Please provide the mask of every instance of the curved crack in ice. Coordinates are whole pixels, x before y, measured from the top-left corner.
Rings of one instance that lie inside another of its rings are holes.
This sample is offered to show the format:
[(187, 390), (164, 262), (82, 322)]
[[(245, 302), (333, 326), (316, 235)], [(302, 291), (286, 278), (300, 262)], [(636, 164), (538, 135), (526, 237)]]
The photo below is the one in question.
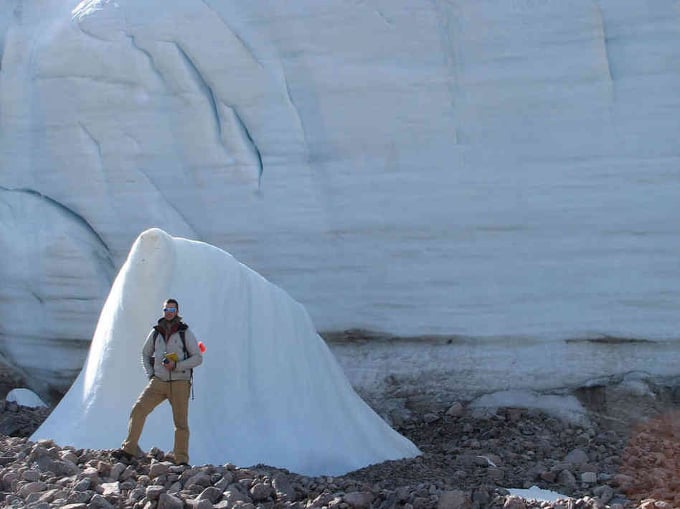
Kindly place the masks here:
[[(217, 136), (229, 156), (228, 148), (224, 145), (222, 124), (223, 120), (218, 107), (218, 99), (213, 89), (208, 83), (192, 59), (178, 42), (174, 42), (177, 49), (191, 71), (198, 86), (203, 92), (211, 108), (214, 119)], [(261, 183), (264, 167), (261, 152), (245, 123), (235, 107), (227, 104), (223, 101), (219, 101), (219, 103), (230, 109), (233, 113), (236, 120), (249, 145), (258, 165), (258, 188), (261, 188)]]
[(261, 182), (263, 174), (263, 162), (261, 153), (250, 132), (238, 112), (237, 108), (222, 103), (227, 107), (231, 109), (234, 115), (235, 119), (238, 123), (242, 133), (243, 133), (253, 154), (256, 159), (258, 166), (258, 189), (261, 189)]
[(200, 90), (201, 88), (208, 101), (213, 115), (218, 136), (221, 140), (222, 131), (220, 114), (217, 107), (217, 103), (213, 89), (207, 82), (203, 75), (191, 57), (186, 52), (182, 46), (174, 40), (173, 43), (177, 49), (180, 55), (188, 67), (195, 80)]
[(238, 41), (242, 47), (250, 56), (257, 65), (262, 69), (265, 67), (257, 57), (255, 53), (252, 49), (238, 33), (229, 25), (221, 14), (206, 0), (201, 0), (204, 5), (212, 12), (215, 14), (215, 15), (227, 29)]
[(44, 200), (64, 212), (69, 216), (73, 218), (92, 234), (107, 254), (104, 260), (113, 270), (114, 265), (110, 248), (101, 236), (83, 216), (71, 208), (55, 199), (36, 190), (28, 188), (8, 188), (0, 185), (0, 190), (8, 192), (13, 192), (26, 194), (34, 196)]
[(614, 94), (614, 77), (612, 71), (611, 58), (609, 44), (609, 40), (606, 28), (604, 14), (600, 5), (595, 1), (595, 7), (598, 18), (600, 31), (600, 35), (602, 42), (607, 77), (611, 88), (612, 100), (615, 99)]
[(202, 240), (202, 238), (197, 230), (188, 219), (184, 214), (164, 193), (152, 178), (142, 169), (138, 167), (137, 171), (147, 180), (147, 182), (151, 185), (170, 208), (175, 211), (178, 216), (182, 219), (187, 226), (196, 236), (196, 240)]
[(290, 105), (293, 109), (298, 122), (298, 125), (303, 137), (303, 140), (306, 152), (309, 153), (309, 145), (307, 137), (307, 132), (303, 121), (296, 103), (293, 99), (290, 88), (287, 76), (284, 70), (282, 68), (282, 73), (286, 95)]
[(162, 73), (158, 68), (155, 62), (155, 60), (151, 52), (140, 46), (137, 42), (134, 35), (125, 32), (125, 37), (129, 39), (132, 47), (143, 54), (148, 58), (150, 66), (163, 83), (167, 83)]

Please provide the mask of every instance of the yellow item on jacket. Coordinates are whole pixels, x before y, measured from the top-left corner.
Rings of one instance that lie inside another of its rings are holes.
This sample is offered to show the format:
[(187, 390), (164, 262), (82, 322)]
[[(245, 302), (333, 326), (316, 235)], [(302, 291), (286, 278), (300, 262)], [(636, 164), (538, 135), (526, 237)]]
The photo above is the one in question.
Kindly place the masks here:
[(177, 354), (173, 352), (169, 353), (164, 354), (164, 358), (168, 359), (176, 363), (178, 362), (179, 358)]

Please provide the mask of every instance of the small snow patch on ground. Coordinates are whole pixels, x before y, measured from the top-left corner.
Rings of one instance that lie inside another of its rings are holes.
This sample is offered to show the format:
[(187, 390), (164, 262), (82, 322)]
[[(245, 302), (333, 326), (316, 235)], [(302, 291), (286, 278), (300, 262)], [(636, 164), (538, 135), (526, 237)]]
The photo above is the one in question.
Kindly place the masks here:
[(534, 500), (540, 502), (555, 502), (559, 500), (563, 500), (570, 499), (570, 497), (553, 491), (542, 489), (536, 486), (533, 486), (528, 489), (508, 489), (511, 495), (520, 497), (527, 500)]
[(19, 405), (32, 408), (43, 407), (47, 407), (47, 404), (42, 401), (39, 396), (30, 390), (25, 388), (16, 388), (9, 392), (6, 397), (6, 401), (10, 402), (14, 402)]

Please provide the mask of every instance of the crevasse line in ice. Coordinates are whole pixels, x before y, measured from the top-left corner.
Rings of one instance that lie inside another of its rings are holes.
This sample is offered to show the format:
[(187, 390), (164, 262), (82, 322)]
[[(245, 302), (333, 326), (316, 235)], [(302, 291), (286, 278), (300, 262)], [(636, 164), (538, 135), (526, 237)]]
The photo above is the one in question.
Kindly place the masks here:
[(91, 225), (84, 217), (73, 209), (53, 198), (37, 190), (25, 188), (8, 188), (0, 185), (0, 190), (8, 192), (12, 192), (23, 193), (38, 197), (65, 212), (88, 230), (97, 240), (106, 251), (108, 254), (107, 260), (112, 267), (113, 265), (113, 261), (111, 257), (111, 251), (102, 237)]

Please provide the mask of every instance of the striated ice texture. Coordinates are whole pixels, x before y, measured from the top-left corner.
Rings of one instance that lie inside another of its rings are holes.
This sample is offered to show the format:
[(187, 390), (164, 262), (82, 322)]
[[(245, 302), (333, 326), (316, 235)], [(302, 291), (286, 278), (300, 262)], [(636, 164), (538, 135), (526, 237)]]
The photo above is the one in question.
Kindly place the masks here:
[[(138, 232), (153, 226), (226, 249), (304, 303), (319, 331), (361, 327), (403, 335), (448, 334), (481, 339), (511, 337), (544, 342), (547, 356), (559, 354), (558, 340), (602, 335), (669, 340), (678, 338), (677, 305), (680, 300), (680, 143), (680, 10), (677, 1), (595, 0), (342, 1), (120, 0), (9, 0), (0, 4), (0, 186), (7, 192), (44, 196), (53, 205), (41, 219), (50, 225), (64, 209), (81, 225), (87, 224), (117, 269)], [(88, 317), (64, 317), (82, 344), (89, 340), (97, 306), (92, 306)], [(53, 265), (54, 254), (39, 250), (32, 235), (15, 235), (7, 241)], [(0, 330), (0, 354), (22, 340), (18, 332)], [(82, 280), (84, 292), (103, 301), (107, 285)], [(2, 273), (20, 274), (21, 260), (4, 256)], [(31, 335), (43, 337), (40, 324), (25, 323)], [(1, 287), (3, 303), (21, 305)], [(100, 265), (96, 253), (85, 266)], [(102, 265), (98, 279), (111, 278)], [(32, 312), (56, 324), (36, 307)]]

